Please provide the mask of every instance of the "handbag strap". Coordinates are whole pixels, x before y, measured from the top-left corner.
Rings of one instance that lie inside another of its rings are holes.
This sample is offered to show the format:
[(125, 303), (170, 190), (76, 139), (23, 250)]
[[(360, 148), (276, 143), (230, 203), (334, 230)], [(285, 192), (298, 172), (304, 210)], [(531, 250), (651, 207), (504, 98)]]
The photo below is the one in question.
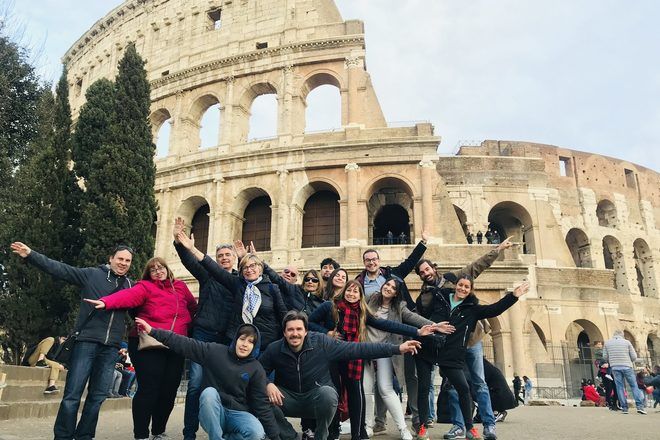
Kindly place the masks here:
[[(98, 309), (94, 308), (90, 312), (85, 318), (78, 328), (74, 330), (73, 334), (77, 336), (90, 321), (96, 313)], [(119, 284), (121, 285), (117, 285), (115, 289), (107, 295), (111, 295), (123, 289), (123, 284)]]

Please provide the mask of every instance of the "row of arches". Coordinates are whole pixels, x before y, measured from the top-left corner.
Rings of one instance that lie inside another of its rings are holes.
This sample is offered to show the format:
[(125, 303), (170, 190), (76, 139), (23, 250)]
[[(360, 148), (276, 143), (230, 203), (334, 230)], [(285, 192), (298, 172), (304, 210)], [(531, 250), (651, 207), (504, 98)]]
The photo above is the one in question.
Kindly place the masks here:
[[(646, 241), (638, 237), (633, 243), (633, 258), (638, 289), (642, 296), (657, 297), (657, 287), (654, 275), (654, 263), (651, 249)], [(606, 269), (614, 270), (615, 276), (615, 289), (625, 291), (626, 281), (624, 250), (619, 240), (611, 235), (606, 235), (602, 240), (603, 262)], [(592, 254), (592, 245), (591, 241), (585, 232), (578, 228), (573, 228), (568, 231), (565, 240), (575, 263), (576, 267), (591, 268), (595, 266)]]
[[(187, 125), (192, 132), (186, 141), (193, 144), (192, 147), (201, 149), (215, 147), (223, 143), (223, 139), (230, 139), (222, 131), (239, 129), (238, 141), (242, 142), (277, 137), (282, 119), (284, 96), (280, 86), (269, 81), (254, 83), (245, 89), (236, 103), (230, 103), (214, 91), (209, 91), (193, 100), (188, 109), (178, 116), (174, 110), (163, 107), (153, 112), (150, 118), (157, 150), (156, 157), (164, 157), (169, 154), (177, 120), (184, 121), (183, 125)], [(342, 109), (345, 105), (340, 78), (333, 73), (317, 72), (307, 78), (297, 96), (301, 100), (304, 112), (301, 116), (303, 120), (297, 122), (302, 132), (329, 131), (340, 128), (347, 124), (342, 119)], [(233, 113), (231, 118), (226, 118), (225, 111)], [(222, 126), (228, 123), (233, 127)]]

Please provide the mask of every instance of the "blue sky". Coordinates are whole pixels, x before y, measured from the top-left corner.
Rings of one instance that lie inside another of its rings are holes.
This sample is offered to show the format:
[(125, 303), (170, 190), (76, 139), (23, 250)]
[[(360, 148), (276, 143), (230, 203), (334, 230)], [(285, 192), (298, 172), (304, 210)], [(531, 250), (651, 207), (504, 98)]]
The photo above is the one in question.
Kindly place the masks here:
[[(660, 171), (660, 149), (660, 36), (656, 22), (660, 14), (660, 1), (646, 0), (629, 2), (609, 0), (474, 0), (468, 1), (446, 0), (337, 0), (343, 18), (365, 20), (367, 44), (367, 64), (387, 121), (429, 120), (435, 125), (436, 134), (442, 136), (441, 154), (453, 153), (460, 141), (491, 139), (533, 141), (617, 157)], [(41, 73), (51, 81), (59, 76), (59, 58), (85, 30), (121, 1), (115, 0), (39, 0), (14, 0), (14, 17), (25, 25), (24, 41), (43, 51), (37, 59)]]

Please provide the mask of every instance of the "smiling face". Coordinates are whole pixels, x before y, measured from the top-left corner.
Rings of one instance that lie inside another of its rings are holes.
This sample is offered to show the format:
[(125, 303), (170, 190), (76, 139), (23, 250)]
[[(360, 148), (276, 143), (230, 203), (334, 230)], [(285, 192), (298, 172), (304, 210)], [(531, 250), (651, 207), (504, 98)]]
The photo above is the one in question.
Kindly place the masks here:
[(319, 278), (309, 271), (308, 273), (306, 273), (303, 279), (303, 288), (305, 292), (317, 292), (320, 281)]
[(297, 283), (298, 279), (298, 270), (293, 266), (288, 266), (282, 270), (281, 275), (286, 281), (292, 284), (293, 284)]
[(253, 336), (242, 334), (237, 339), (235, 348), (236, 356), (241, 359), (248, 357), (254, 348), (255, 339)]
[(167, 278), (167, 274), (168, 272), (166, 267), (158, 263), (156, 263), (151, 267), (149, 269), (149, 273), (151, 280), (156, 281), (163, 281)]
[(332, 279), (331, 281), (333, 288), (338, 289), (342, 289), (346, 284), (347, 278), (347, 274), (344, 270), (339, 270)]
[(132, 259), (132, 254), (127, 250), (119, 250), (114, 255), (109, 258), (109, 264), (111, 269), (116, 275), (121, 276), (125, 275), (129, 270), (131, 265)]
[(419, 276), (421, 280), (425, 282), (430, 284), (434, 284), (437, 274), (436, 270), (432, 266), (425, 262), (419, 266)]
[(379, 257), (377, 253), (372, 251), (373, 252), (366, 252), (363, 256), (363, 260), (365, 269), (369, 274), (373, 274), (377, 273), (380, 268), (380, 262)]
[(386, 302), (389, 302), (396, 297), (398, 293), (396, 289), (396, 282), (392, 279), (382, 285), (381, 290), (381, 294), (383, 298)]
[(456, 286), (454, 298), (458, 300), (462, 300), (466, 298), (470, 293), (472, 288), (472, 284), (470, 280), (463, 278), (458, 280)]
[(353, 304), (359, 302), (361, 298), (361, 291), (360, 286), (356, 283), (351, 282), (347, 287), (344, 293), (344, 300), (349, 303)]
[(258, 260), (254, 258), (245, 257), (242, 261), (241, 268), (241, 273), (245, 280), (251, 282), (257, 280), (262, 274), (263, 268), (262, 264)]
[(335, 267), (331, 264), (326, 264), (321, 267), (321, 276), (326, 282), (330, 275), (335, 269)]
[(297, 352), (301, 350), (307, 333), (303, 320), (295, 319), (287, 322), (284, 331), (284, 336), (289, 346), (292, 351)]
[(216, 250), (216, 261), (218, 265), (227, 271), (232, 271), (235, 261), (234, 253), (231, 248), (224, 246)]

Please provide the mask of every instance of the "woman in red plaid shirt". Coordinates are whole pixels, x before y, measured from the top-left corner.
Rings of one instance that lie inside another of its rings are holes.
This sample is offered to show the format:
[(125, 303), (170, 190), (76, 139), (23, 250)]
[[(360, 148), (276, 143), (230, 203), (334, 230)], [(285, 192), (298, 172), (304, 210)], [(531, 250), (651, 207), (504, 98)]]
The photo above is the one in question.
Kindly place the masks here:
[[(309, 318), (309, 324), (310, 330), (325, 333), (329, 336), (342, 340), (354, 342), (365, 342), (368, 336), (366, 329), (367, 325), (383, 331), (413, 337), (431, 334), (434, 330), (434, 326), (428, 325), (419, 329), (399, 322), (375, 318), (367, 306), (362, 286), (356, 280), (350, 280), (342, 291), (330, 301), (326, 301), (315, 310)], [(346, 390), (349, 416), (351, 427), (351, 440), (369, 439), (366, 431), (365, 422), (365, 397), (362, 383), (363, 375), (363, 361), (361, 359), (339, 362), (337, 366), (340, 384), (339, 395), (342, 387)], [(335, 416), (330, 432), (336, 437), (338, 433), (338, 416)]]

